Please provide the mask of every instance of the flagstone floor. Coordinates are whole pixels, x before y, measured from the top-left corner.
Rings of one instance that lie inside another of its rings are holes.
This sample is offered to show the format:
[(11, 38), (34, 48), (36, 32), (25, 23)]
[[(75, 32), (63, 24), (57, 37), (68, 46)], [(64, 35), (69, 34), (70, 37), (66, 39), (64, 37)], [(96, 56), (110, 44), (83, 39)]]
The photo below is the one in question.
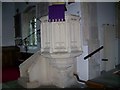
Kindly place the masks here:
[[(113, 87), (117, 88), (115, 87), (120, 88), (120, 75), (119, 74), (115, 74), (116, 71), (120, 70), (120, 65), (114, 69), (104, 73), (100, 76), (96, 78), (92, 79), (91, 80), (91, 81), (101, 83), (105, 85), (110, 88), (115, 88)], [(2, 83), (2, 90), (6, 89), (7, 88), (24, 88), (18, 84), (17, 80), (14, 81), (10, 81), (5, 83)], [(84, 85), (80, 84), (76, 84), (78, 85), (74, 85), (68, 88), (85, 88), (87, 88), (82, 86)], [(41, 86), (38, 88), (57, 88), (59, 87), (53, 86)]]

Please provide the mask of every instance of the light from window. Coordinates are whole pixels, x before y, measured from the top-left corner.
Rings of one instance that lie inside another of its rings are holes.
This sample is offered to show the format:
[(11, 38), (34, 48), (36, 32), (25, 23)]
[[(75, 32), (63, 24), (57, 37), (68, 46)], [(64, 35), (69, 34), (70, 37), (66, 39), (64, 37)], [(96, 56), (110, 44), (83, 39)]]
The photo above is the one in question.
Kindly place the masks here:
[(36, 46), (37, 44), (37, 36), (36, 23), (36, 18), (32, 18), (34, 19), (30, 20), (29, 27), (29, 45), (32, 46)]

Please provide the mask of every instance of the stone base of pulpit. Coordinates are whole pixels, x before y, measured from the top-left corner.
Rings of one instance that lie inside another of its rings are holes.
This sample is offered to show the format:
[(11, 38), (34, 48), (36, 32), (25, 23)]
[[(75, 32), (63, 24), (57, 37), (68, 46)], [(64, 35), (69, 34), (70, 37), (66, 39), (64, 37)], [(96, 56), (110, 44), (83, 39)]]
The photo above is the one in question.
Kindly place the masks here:
[(77, 66), (77, 61), (76, 56), (79, 56), (82, 52), (83, 51), (79, 52), (81, 51), (77, 52), (77, 51), (73, 53), (72, 52), (70, 53), (64, 53), (66, 52), (62, 53), (51, 53), (53, 54), (47, 53), (42, 53), (42, 55), (46, 58), (48, 58), (49, 67), (48, 68), (49, 72), (48, 70), (49, 76), (48, 76), (49, 78), (49, 82), (50, 80), (52, 84), (56, 86), (61, 88), (70, 87), (73, 85), (76, 85), (77, 83), (77, 81), (75, 77), (74, 78), (74, 73), (77, 73), (77, 68), (76, 64)]
[(54, 59), (50, 60), (50, 65), (53, 69), (51, 71), (52, 75), (51, 73), (51, 78), (53, 85), (57, 86), (58, 87), (65, 88), (66, 87), (70, 87), (70, 86), (75, 84), (76, 82), (75, 77), (73, 76), (75, 68), (73, 61), (73, 59), (69, 58), (67, 59)]
[[(77, 82), (77, 81), (73, 74), (76, 73), (76, 58), (71, 58), (73, 57), (67, 58), (49, 58), (39, 54), (41, 53), (39, 52), (36, 53), (31, 57), (25, 61), (25, 62), (20, 65), (20, 78), (18, 80), (19, 84), (26, 88), (39, 88), (41, 86), (56, 86), (62, 88), (70, 87), (71, 86), (76, 84)], [(57, 56), (59, 57), (63, 54), (59, 55)], [(52, 55), (55, 56), (57, 55)]]

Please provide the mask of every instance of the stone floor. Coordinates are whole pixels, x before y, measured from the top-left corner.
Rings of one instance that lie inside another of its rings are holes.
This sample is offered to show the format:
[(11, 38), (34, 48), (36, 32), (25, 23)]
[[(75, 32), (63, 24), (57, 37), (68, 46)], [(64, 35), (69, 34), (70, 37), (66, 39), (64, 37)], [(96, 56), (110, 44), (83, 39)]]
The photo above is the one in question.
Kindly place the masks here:
[[(114, 69), (107, 72), (105, 72), (99, 77), (92, 79), (91, 80), (91, 81), (104, 84), (106, 86), (110, 88), (115, 88), (113, 87), (117, 88), (115, 87), (120, 88), (120, 75), (113, 73), (115, 72), (119, 70), (120, 70), (120, 66), (118, 67), (117, 67)], [(14, 81), (7, 82), (2, 84), (2, 90), (6, 89), (7, 88), (24, 88), (18, 84), (17, 80), (16, 80)], [(85, 85), (81, 84), (78, 84), (74, 85), (70, 87), (67, 88), (87, 88)], [(57, 88), (59, 87), (53, 86), (41, 86), (38, 88)]]
[(111, 70), (107, 72), (105, 72), (100, 76), (91, 80), (92, 81), (96, 82), (101, 83), (108, 87), (113, 88), (119, 87), (120, 89), (120, 75), (119, 74), (115, 74), (115, 72), (120, 70), (120, 66), (119, 64), (116, 68)]
[[(18, 84), (17, 80), (8, 82), (2, 84), (2, 89), (11, 88), (24, 88)], [(77, 85), (73, 85), (69, 87), (66, 88), (82, 88), (86, 87), (82, 84), (75, 84)], [(57, 88), (59, 87), (53, 86), (41, 86), (38, 88)]]

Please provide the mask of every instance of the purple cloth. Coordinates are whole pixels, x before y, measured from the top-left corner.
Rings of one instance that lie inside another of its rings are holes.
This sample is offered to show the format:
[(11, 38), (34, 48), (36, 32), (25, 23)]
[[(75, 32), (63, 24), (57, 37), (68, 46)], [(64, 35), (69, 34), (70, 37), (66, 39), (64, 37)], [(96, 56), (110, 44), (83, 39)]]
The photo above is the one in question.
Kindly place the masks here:
[(58, 4), (60, 5), (55, 5), (49, 6), (49, 22), (52, 22), (53, 19), (54, 23), (56, 21), (60, 21), (58, 20), (62, 21), (63, 20), (64, 22), (65, 18), (65, 5), (63, 4)]

